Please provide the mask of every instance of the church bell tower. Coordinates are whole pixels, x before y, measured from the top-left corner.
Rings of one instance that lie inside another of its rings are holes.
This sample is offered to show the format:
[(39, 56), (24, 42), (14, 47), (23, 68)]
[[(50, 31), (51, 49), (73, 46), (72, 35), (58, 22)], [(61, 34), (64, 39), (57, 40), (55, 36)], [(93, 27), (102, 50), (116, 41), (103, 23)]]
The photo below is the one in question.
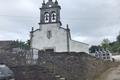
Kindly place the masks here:
[(48, 0), (48, 2), (45, 2), (45, 0), (43, 0), (42, 7), (40, 9), (41, 13), (40, 14), (40, 24), (47, 24), (60, 23), (61, 26), (60, 16), (60, 12), (61, 8), (59, 5), (57, 0), (54, 1), (56, 2), (51, 1), (53, 0)]
[(43, 0), (42, 7), (40, 9), (40, 13), (41, 11), (40, 16), (40, 24), (48, 24), (59, 23), (61, 25), (60, 17), (60, 13), (61, 7), (59, 5), (57, 0), (54, 1), (56, 2), (51, 1), (53, 0), (48, 0), (48, 2), (45, 2), (45, 0)]

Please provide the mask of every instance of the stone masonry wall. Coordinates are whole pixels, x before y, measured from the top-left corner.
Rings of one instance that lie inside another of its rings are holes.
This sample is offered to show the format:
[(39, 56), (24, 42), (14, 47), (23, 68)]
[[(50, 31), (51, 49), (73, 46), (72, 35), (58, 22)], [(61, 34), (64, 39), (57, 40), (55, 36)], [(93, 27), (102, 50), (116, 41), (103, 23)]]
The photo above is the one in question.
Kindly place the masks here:
[(75, 52), (69, 53), (47, 53), (41, 52), (40, 54), (39, 52), (39, 57), (38, 64), (42, 66), (44, 66), (53, 71), (54, 71), (55, 74), (59, 74), (60, 75), (68, 80), (94, 80), (94, 78), (98, 76), (98, 75), (111, 67), (113, 67), (117, 65), (118, 64), (113, 63), (109, 61), (103, 61), (90, 56), (91, 55), (89, 55), (85, 53), (73, 53)]
[[(39, 52), (39, 57), (36, 61), (36, 64), (28, 64), (27, 65), (25, 55), (24, 58), (22, 54), (22, 56), (17, 55), (17, 57), (15, 56), (10, 56), (12, 57), (11, 59), (9, 55), (9, 58), (2, 56), (2, 59), (0, 56), (0, 62), (2, 61), (7, 65), (14, 71), (16, 80), (58, 80), (62, 79), (67, 80), (94, 80), (97, 76), (98, 78), (99, 74), (112, 67), (118, 66), (116, 65), (118, 64), (108, 61), (103, 61), (95, 58), (85, 53), (77, 53), (73, 52), (69, 53), (61, 53)], [(3, 60), (6, 59), (8, 60)], [(6, 63), (4, 62), (7, 61)], [(15, 61), (12, 61), (13, 60)]]

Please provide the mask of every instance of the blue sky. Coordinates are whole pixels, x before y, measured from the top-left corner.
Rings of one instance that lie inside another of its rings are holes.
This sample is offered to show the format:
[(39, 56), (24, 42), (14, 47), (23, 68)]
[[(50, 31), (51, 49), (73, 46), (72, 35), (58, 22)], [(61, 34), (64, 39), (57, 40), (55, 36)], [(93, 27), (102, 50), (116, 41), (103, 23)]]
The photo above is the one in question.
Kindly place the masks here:
[[(61, 15), (62, 27), (66, 27), (66, 23), (67, 25), (68, 23), (71, 30), (72, 38), (79, 41), (94, 45), (96, 44), (100, 44), (103, 39), (106, 38), (110, 39), (110, 41), (114, 41), (119, 33), (120, 29), (120, 0), (58, 0), (58, 1), (62, 8), (61, 11)], [(39, 15), (40, 13), (39, 8), (41, 7), (42, 1), (43, 0), (0, 0), (0, 40), (15, 40), (17, 39), (22, 40), (26, 41), (25, 40), (29, 39), (29, 32), (31, 29), (31, 27), (35, 27), (36, 29), (40, 26), (38, 25), (39, 21)]]

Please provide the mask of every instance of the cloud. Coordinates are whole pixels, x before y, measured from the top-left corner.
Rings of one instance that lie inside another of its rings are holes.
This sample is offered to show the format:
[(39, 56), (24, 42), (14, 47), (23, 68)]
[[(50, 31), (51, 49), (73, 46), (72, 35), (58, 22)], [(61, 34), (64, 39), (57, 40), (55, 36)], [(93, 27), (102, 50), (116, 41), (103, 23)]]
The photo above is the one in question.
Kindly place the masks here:
[[(84, 39), (84, 38), (85, 37), (89, 37), (85, 39), (87, 40), (83, 40), (88, 42), (91, 43), (95, 44), (93, 43), (95, 42), (100, 43), (101, 40), (105, 38), (109, 38), (111, 41), (115, 40), (116, 35), (117, 36), (120, 29), (120, 8), (119, 10), (120, 4), (119, 6), (120, 2), (119, 0), (90, 0), (92, 1), (86, 0), (81, 0), (79, 1), (74, 1), (77, 3), (74, 5), (74, 9), (69, 8), (71, 9), (67, 10), (71, 12), (69, 12), (69, 15), (65, 15), (69, 17), (70, 18), (65, 21), (69, 23), (70, 23), (70, 27), (72, 32), (72, 34), (77, 35), (77, 38), (74, 39), (79, 40), (80, 40), (80, 41)], [(69, 16), (70, 15), (71, 15), (73, 16)], [(85, 36), (83, 37), (81, 36)], [(78, 38), (79, 37), (81, 38)], [(89, 40), (91, 41), (88, 41)]]
[[(63, 27), (65, 27), (67, 23), (71, 29), (71, 31), (73, 39), (77, 40), (91, 44), (99, 44), (104, 38), (108, 38), (112, 41), (116, 39), (115, 37), (117, 36), (120, 29), (120, 8), (119, 10), (120, 4), (120, 0), (60, 0), (59, 2), (62, 8), (61, 13), (61, 20), (63, 24), (62, 28)], [(39, 14), (40, 14), (39, 10), (40, 6), (41, 8), (42, 0), (0, 0), (0, 15), (6, 15), (4, 16), (0, 16), (0, 22), (3, 24), (0, 24), (0, 39), (20, 39), (25, 40), (29, 38), (29, 31), (31, 30), (31, 26), (32, 27), (38, 28), (40, 26), (38, 25), (39, 19)]]

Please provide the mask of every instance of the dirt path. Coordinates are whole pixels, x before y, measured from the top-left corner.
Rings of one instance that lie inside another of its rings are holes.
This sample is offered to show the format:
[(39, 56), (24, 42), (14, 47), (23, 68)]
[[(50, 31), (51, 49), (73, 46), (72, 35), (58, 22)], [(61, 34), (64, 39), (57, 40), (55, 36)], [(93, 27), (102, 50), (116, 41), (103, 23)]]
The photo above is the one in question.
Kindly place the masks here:
[(120, 66), (117, 66), (119, 67), (109, 69), (109, 70), (102, 74), (99, 79), (95, 79), (98, 80), (120, 80)]

